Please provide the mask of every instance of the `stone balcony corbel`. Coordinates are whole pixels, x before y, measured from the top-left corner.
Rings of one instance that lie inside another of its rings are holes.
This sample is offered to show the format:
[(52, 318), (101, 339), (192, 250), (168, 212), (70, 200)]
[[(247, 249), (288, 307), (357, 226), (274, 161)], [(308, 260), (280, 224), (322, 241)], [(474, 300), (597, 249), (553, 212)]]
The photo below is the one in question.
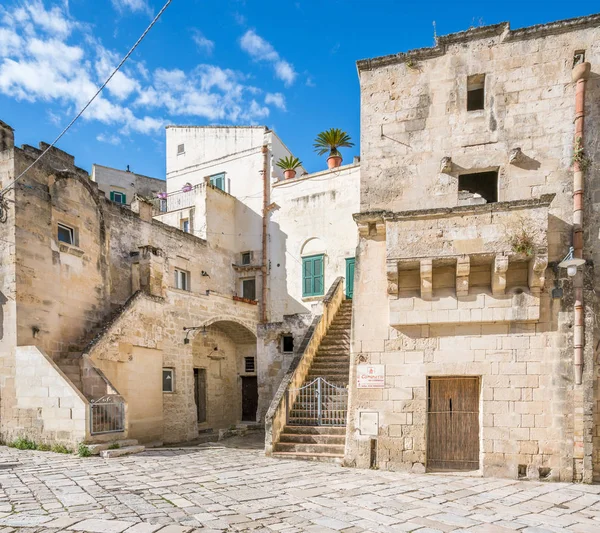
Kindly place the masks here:
[(456, 267), (456, 293), (457, 297), (461, 297), (468, 296), (469, 292), (470, 259), (469, 255), (465, 255), (457, 258)]
[(360, 238), (372, 238), (376, 237), (381, 238), (385, 238), (386, 232), (386, 226), (382, 211), (377, 213), (368, 213), (364, 214), (360, 213), (352, 216), (357, 224)]
[(534, 256), (529, 262), (528, 267), (528, 285), (533, 295), (534, 294), (539, 295), (545, 283), (545, 272), (548, 265), (548, 257), (544, 254)]
[(501, 296), (505, 294), (506, 284), (506, 273), (508, 269), (509, 261), (508, 256), (499, 254), (494, 257), (492, 262), (491, 273), (491, 287), (493, 296)]
[(421, 259), (420, 263), (421, 297), (424, 300), (432, 300), (433, 290), (432, 278), (433, 268), (433, 263), (432, 259)]
[(398, 296), (399, 274), (399, 267), (397, 261), (388, 261), (386, 267), (387, 273), (388, 291), (388, 295), (394, 296)]

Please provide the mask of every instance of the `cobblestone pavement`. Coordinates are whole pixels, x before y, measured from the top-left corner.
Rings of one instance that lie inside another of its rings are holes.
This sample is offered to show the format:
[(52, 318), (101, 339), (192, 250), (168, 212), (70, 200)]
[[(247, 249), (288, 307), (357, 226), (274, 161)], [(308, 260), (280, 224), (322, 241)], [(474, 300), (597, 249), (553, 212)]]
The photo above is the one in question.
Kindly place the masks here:
[(420, 533), (461, 532), (509, 533), (517, 530), (529, 533), (568, 531), (579, 533), (600, 533), (600, 486), (591, 486), (434, 475), (419, 475), (351, 469), (326, 464), (269, 459), (260, 450), (231, 448), (213, 444), (193, 448), (150, 450), (138, 455), (108, 460), (0, 448), (0, 533), (78, 531), (101, 533), (170, 533), (226, 531), (284, 532), (399, 532), (416, 531)]

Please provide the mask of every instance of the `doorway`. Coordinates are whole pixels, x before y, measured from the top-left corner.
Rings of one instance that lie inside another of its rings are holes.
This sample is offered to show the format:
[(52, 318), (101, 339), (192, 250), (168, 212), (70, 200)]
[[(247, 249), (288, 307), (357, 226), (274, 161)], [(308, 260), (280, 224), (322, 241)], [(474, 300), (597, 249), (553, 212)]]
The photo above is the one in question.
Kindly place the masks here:
[(197, 420), (198, 424), (205, 423), (207, 410), (206, 407), (206, 369), (202, 368), (194, 368), (194, 394), (197, 410)]
[(353, 299), (354, 276), (355, 270), (355, 258), (346, 258), (346, 299)]
[(428, 401), (427, 464), (428, 470), (447, 470), (464, 471), (477, 470), (479, 466), (479, 410), (480, 378), (468, 376), (447, 377), (428, 377)]
[(257, 376), (242, 376), (242, 421), (256, 421), (256, 414), (258, 406), (258, 395)]

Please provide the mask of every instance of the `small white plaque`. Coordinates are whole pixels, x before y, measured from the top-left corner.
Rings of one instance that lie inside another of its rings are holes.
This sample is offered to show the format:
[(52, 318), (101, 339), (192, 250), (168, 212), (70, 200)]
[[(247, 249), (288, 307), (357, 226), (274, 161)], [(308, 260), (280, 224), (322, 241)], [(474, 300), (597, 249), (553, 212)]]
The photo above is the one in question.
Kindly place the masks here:
[(385, 384), (385, 365), (357, 365), (357, 388), (384, 388)]
[(360, 412), (360, 422), (359, 426), (361, 435), (374, 436), (378, 436), (378, 412)]

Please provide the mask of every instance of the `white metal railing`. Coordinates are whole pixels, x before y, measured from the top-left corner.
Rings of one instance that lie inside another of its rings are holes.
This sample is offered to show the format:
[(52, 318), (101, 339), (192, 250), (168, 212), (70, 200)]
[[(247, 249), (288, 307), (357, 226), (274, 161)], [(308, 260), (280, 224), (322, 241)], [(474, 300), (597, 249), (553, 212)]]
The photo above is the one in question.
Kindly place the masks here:
[(91, 435), (96, 435), (106, 433), (124, 432), (125, 405), (123, 399), (119, 396), (109, 395), (92, 401), (90, 407), (90, 431)]
[[(348, 401), (348, 391), (346, 387), (332, 384), (320, 376), (309, 383), (297, 389), (287, 389), (286, 393), (287, 413), (287, 425), (324, 426), (345, 426), (346, 422)], [(289, 404), (293, 400), (293, 405)]]
[(185, 208), (192, 207), (195, 205), (196, 197), (198, 186), (194, 186), (191, 190), (185, 191), (177, 191), (166, 196), (166, 198), (155, 198), (153, 202), (156, 212), (163, 213), (174, 211)]

